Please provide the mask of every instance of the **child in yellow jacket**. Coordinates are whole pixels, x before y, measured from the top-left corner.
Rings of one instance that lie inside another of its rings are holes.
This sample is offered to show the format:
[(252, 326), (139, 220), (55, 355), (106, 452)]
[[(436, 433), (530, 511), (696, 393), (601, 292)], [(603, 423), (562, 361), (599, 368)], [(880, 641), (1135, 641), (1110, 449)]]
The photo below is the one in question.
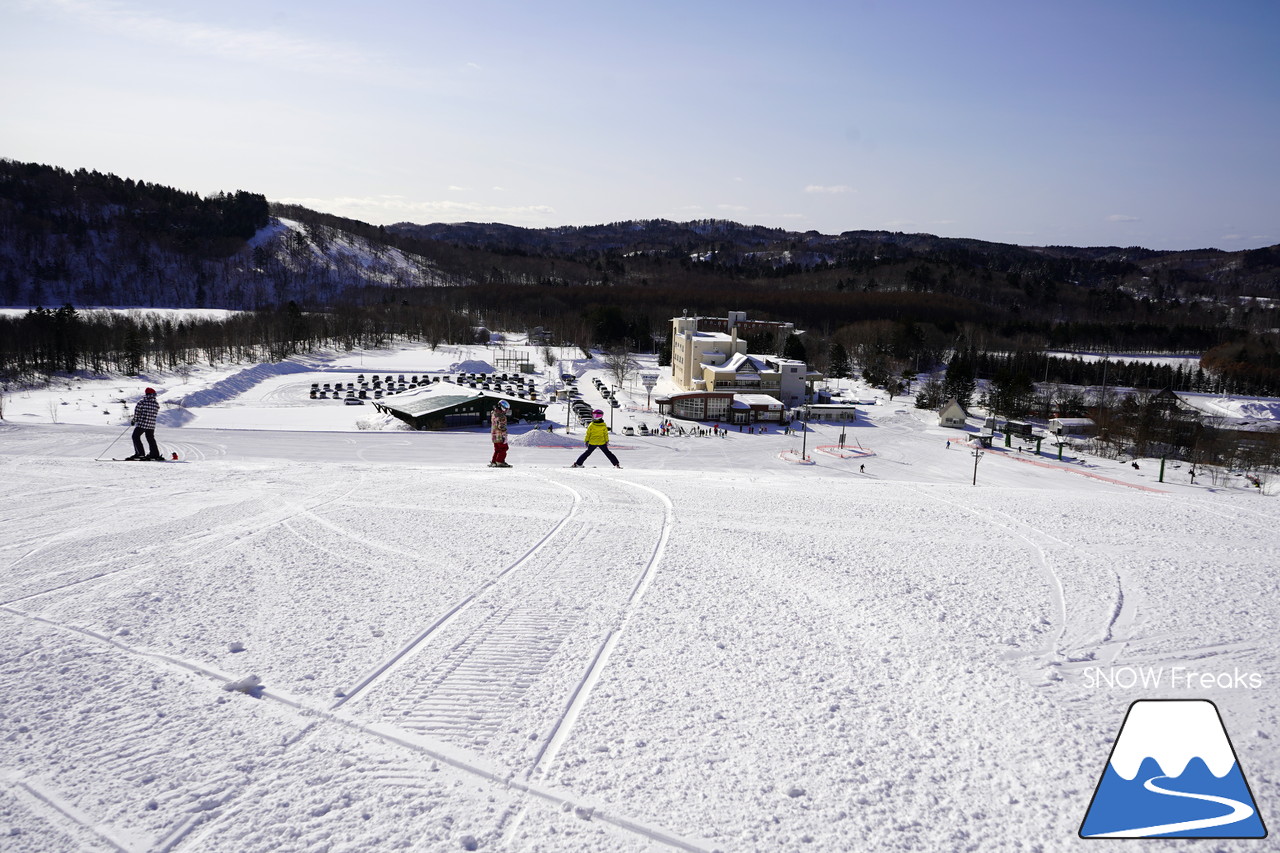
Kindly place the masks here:
[(594, 419), (588, 426), (586, 432), (586, 449), (571, 467), (578, 468), (583, 467), (583, 463), (596, 449), (600, 449), (610, 461), (616, 469), (621, 467), (617, 459), (608, 447), (609, 431), (603, 420), (603, 410), (596, 409), (591, 413)]

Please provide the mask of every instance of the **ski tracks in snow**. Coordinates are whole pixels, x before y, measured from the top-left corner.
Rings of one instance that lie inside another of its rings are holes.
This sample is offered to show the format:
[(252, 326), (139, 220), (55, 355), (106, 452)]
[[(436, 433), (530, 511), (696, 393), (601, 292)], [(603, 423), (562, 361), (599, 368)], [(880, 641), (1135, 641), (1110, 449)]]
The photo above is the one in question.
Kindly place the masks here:
[(1021, 664), (1024, 678), (1033, 683), (1061, 679), (1060, 668), (1085, 664), (1094, 666), (1115, 661), (1123, 652), (1137, 619), (1137, 607), (1131, 596), (1126, 596), (1124, 579), (1120, 571), (1109, 566), (1106, 581), (1093, 577), (1094, 584), (1113, 585), (1112, 596), (1103, 608), (1096, 607), (1094, 595), (1073, 594), (1068, 590), (1078, 579), (1065, 575), (1059, 566), (1079, 551), (1078, 546), (998, 509), (986, 506), (981, 512), (960, 502), (947, 499), (925, 489), (916, 489), (920, 493), (956, 507), (1021, 542), (1044, 579), (1049, 592), (1049, 610), (1053, 613), (1052, 628), (1039, 647), (1010, 650), (1003, 657)]
[[(647, 486), (606, 476), (574, 475), (570, 485), (559, 478), (538, 477), (574, 496), (570, 508), (532, 548), (431, 621), (415, 638), (364, 675), (326, 710), (283, 694), (262, 690), (259, 697), (295, 710), (303, 727), (286, 747), (313, 732), (317, 723), (335, 724), (419, 756), (428, 756), (475, 778), (497, 784), (516, 799), (501, 813), (493, 832), (511, 839), (533, 803), (557, 806), (581, 819), (596, 821), (634, 839), (674, 849), (699, 850), (700, 846), (672, 833), (599, 806), (588, 805), (550, 780), (555, 761), (658, 569), (674, 525), (674, 506), (665, 494)], [(235, 812), (239, 792), (228, 789), (218, 802), (194, 812), (166, 837), (118, 842), (108, 826), (54, 805), (53, 810), (117, 849), (176, 849), (219, 829)], [(5, 605), (5, 612), (61, 629), (161, 667), (175, 667), (224, 683), (228, 677), (200, 664), (138, 649), (107, 636)], [(349, 495), (353, 486), (304, 505), (288, 503), (250, 519), (222, 526), (208, 532), (223, 541), (255, 536), (273, 527), (291, 528), (289, 521)], [(48, 803), (54, 792), (33, 793), (35, 781), (8, 780), (10, 785)], [(376, 771), (379, 783), (413, 787), (415, 772), (408, 769), (400, 780)], [(208, 541), (198, 534), (190, 545)]]
[(567, 483), (560, 477), (538, 477), (574, 496), (570, 508), (541, 540), (488, 581), (464, 597), (340, 697), (331, 709), (423, 743), (443, 743), (477, 759), (476, 766), (497, 766), (507, 786), (523, 796), (503, 813), (495, 830), (512, 843), (533, 802), (558, 804), (578, 818), (603, 822), (649, 842), (676, 849), (701, 849), (683, 838), (600, 807), (582, 804), (547, 786), (557, 758), (661, 564), (674, 523), (674, 507), (665, 493), (641, 484), (612, 477), (577, 474)]
[[(674, 524), (674, 509), (666, 495), (645, 485), (606, 476), (574, 475), (571, 486), (560, 478), (538, 477), (574, 496), (569, 510), (535, 546), (446, 610), (411, 641), (366, 674), (330, 707), (434, 741), (439, 740), (484, 757), (532, 785), (549, 778), (557, 757), (659, 567)], [(527, 810), (522, 806), (508, 810), (503, 819), (507, 836), (517, 828)], [(685, 847), (646, 829), (645, 837)]]

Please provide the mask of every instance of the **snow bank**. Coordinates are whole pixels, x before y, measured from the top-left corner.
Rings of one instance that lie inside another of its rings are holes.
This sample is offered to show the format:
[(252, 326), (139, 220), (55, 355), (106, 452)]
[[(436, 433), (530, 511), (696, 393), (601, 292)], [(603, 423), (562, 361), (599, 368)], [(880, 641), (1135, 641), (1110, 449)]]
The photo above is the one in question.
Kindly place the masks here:
[(521, 434), (509, 436), (508, 445), (522, 447), (559, 447), (582, 448), (584, 444), (584, 438), (582, 434), (574, 435), (567, 435), (561, 432), (552, 432), (544, 430), (532, 430)]
[(450, 365), (450, 372), (461, 373), (491, 373), (495, 372), (495, 368), (487, 362), (482, 360), (467, 360)]
[(315, 371), (318, 366), (314, 363), (305, 363), (292, 359), (276, 363), (258, 364), (240, 371), (217, 382), (207, 388), (188, 394), (173, 402), (185, 408), (194, 408), (226, 402), (246, 392), (265, 380), (285, 375)]

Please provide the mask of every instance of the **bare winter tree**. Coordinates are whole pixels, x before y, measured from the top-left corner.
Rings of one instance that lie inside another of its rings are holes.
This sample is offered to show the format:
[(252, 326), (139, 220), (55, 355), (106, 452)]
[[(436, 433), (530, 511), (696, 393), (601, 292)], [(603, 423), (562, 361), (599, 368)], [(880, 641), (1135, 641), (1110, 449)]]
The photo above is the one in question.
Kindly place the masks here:
[(639, 365), (632, 359), (630, 354), (625, 347), (613, 347), (606, 352), (604, 359), (606, 370), (618, 386), (623, 386)]

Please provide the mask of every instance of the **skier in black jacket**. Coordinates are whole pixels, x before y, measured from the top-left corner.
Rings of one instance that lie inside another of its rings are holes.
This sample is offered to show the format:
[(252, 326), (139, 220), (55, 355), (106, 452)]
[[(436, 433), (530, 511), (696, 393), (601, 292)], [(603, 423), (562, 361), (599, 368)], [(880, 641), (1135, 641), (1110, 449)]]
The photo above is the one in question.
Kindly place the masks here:
[[(132, 436), (135, 454), (126, 458), (131, 461), (162, 461), (154, 435), (159, 406), (154, 388), (147, 387), (144, 396), (136, 405), (134, 413), (130, 423), (135, 426)], [(145, 435), (147, 440), (149, 453), (144, 454), (141, 438)]]

